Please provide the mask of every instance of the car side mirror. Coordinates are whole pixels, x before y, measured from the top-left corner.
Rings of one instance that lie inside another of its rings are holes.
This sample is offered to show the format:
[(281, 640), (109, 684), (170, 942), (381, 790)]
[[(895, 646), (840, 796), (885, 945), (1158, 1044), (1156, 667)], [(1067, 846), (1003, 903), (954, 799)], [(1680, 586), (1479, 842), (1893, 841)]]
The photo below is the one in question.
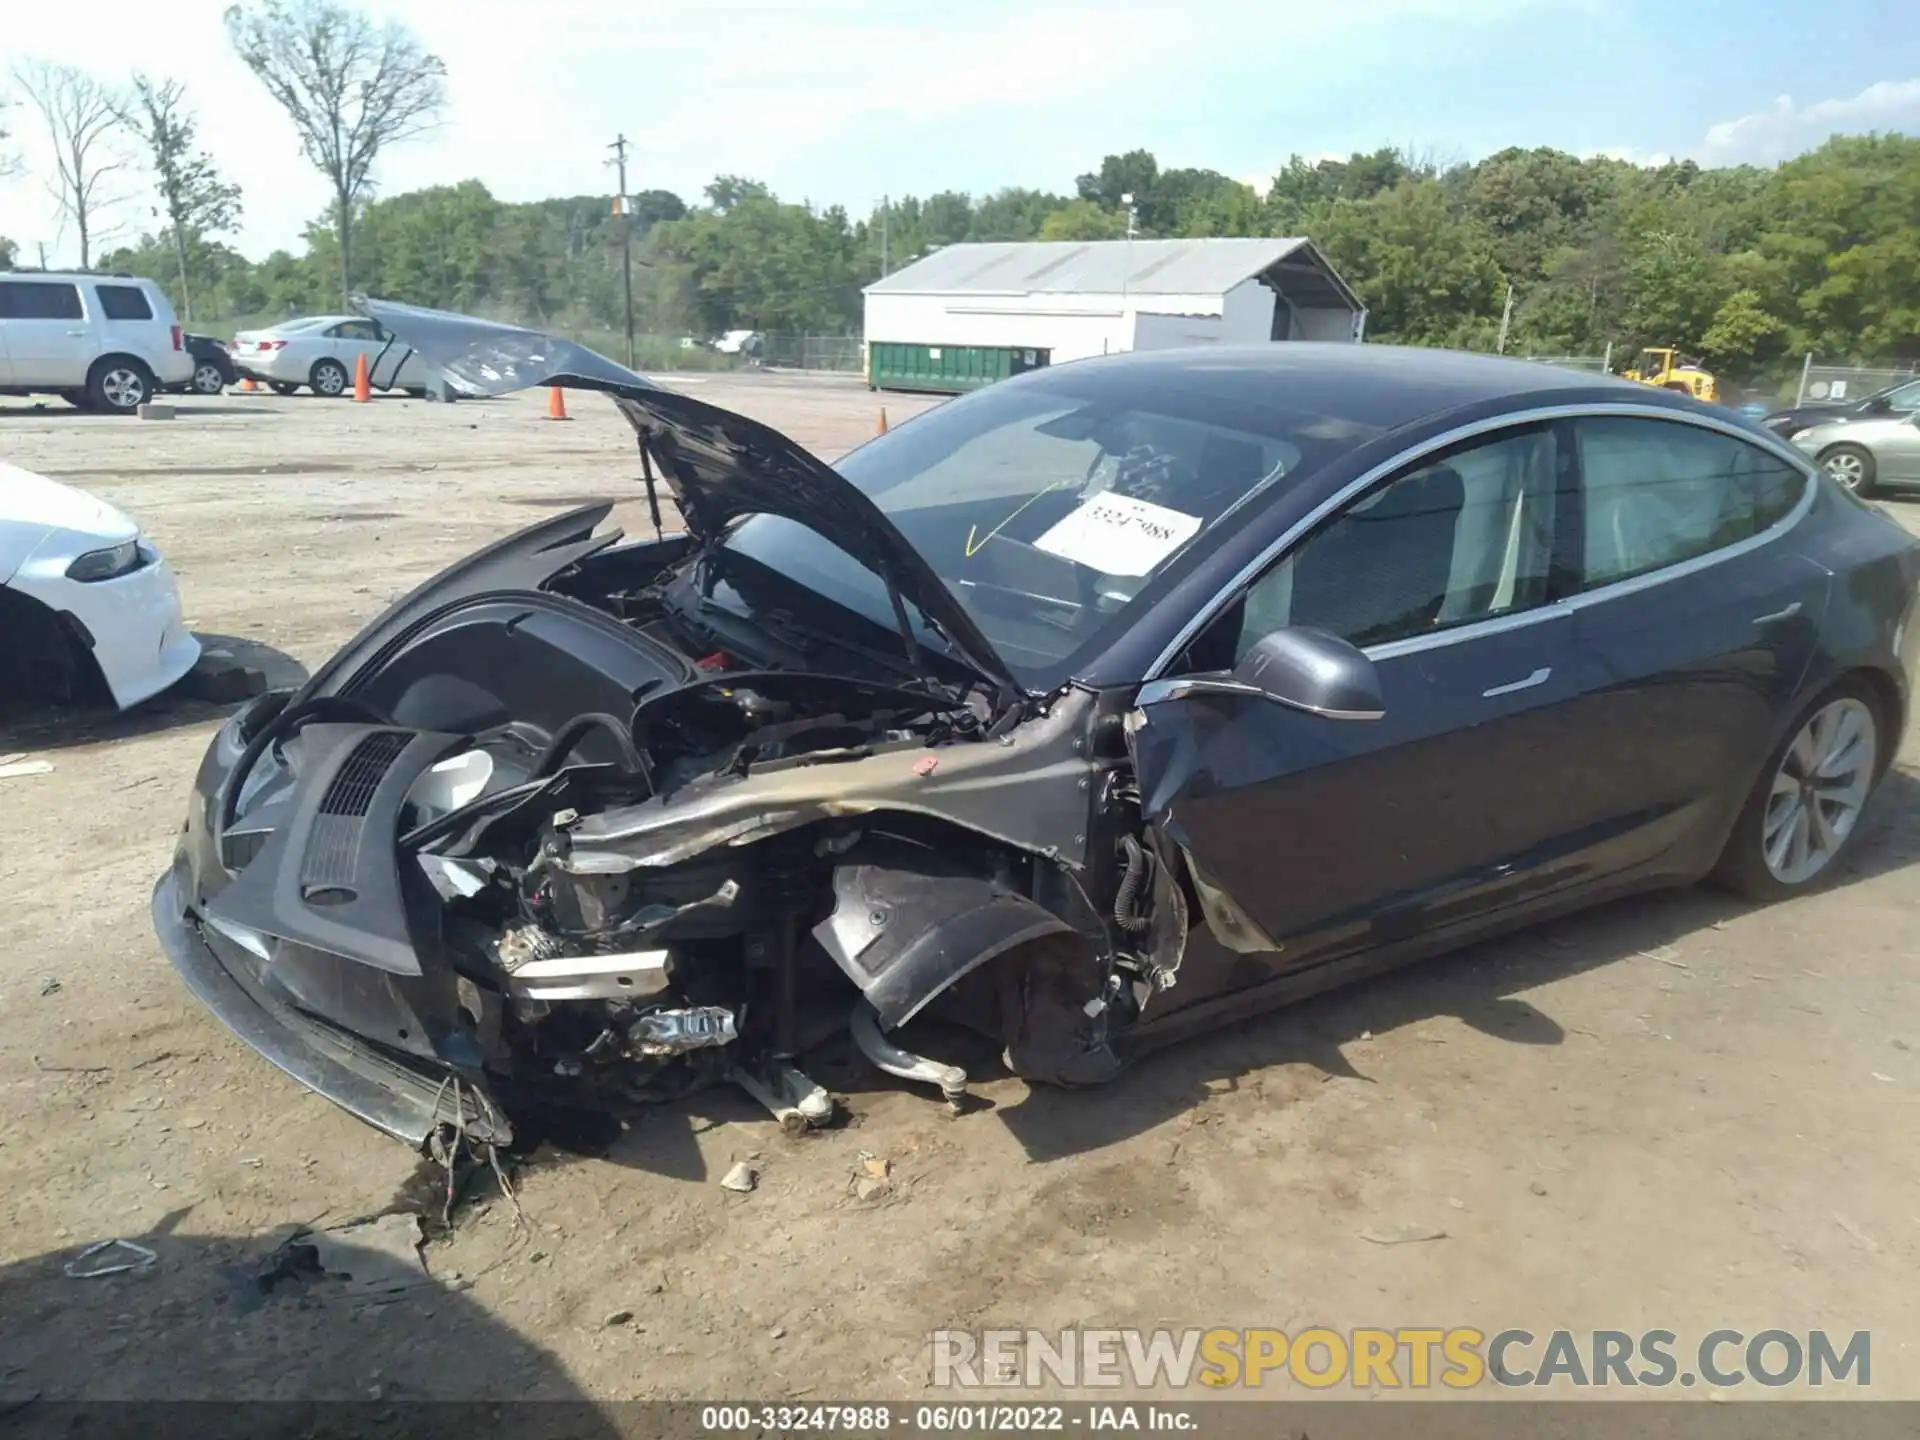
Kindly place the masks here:
[(1282, 628), (1261, 638), (1230, 672), (1186, 676), (1152, 683), (1139, 696), (1142, 704), (1197, 694), (1253, 696), (1328, 719), (1365, 720), (1379, 719), (1386, 713), (1377, 671), (1372, 661), (1357, 647), (1327, 632), (1306, 628)]
[(1888, 413), (1891, 409), (1891, 401), (1884, 397), (1877, 397), (1864, 402), (1862, 409), (1864, 413), (1877, 415)]

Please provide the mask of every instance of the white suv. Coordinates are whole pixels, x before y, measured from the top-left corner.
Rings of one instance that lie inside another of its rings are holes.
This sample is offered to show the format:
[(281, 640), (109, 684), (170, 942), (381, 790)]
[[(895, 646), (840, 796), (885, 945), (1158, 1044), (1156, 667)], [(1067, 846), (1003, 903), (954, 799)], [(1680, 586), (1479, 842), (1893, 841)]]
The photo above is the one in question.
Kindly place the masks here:
[(55, 393), (74, 404), (112, 413), (128, 414), (153, 397), (157, 388), (191, 381), (195, 365), (166, 295), (149, 279), (98, 274), (0, 271), (0, 394)]

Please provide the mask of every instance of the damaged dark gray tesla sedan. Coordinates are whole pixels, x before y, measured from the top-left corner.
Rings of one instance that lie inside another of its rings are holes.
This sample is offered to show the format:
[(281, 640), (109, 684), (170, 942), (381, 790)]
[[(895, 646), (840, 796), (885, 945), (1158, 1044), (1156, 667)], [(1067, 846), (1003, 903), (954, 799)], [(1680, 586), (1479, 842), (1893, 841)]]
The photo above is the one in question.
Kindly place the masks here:
[[(1787, 895), (1829, 874), (1894, 752), (1908, 712), (1918, 554), (1910, 536), (1771, 439), (1675, 394), (1482, 356), (1304, 343), (1138, 354), (1041, 370), (942, 405), (829, 466), (763, 425), (653, 384), (569, 343), (455, 316), (371, 302), (367, 308), (470, 394), (549, 384), (608, 391), (638, 437), (607, 469), (655, 500), (655, 538), (623, 543), (596, 504), (527, 528), (445, 571), (382, 614), (295, 693), (262, 696), (221, 729), (200, 768), (176, 862), (154, 894), (156, 927), (188, 986), (241, 1038), (300, 1081), (409, 1143), (507, 1141), (520, 1102), (602, 1107), (741, 1082), (796, 1130), (831, 1117), (833, 1100), (803, 1072), (808, 1048), (844, 1026), (878, 1066), (962, 1098), (962, 1070), (900, 1048), (899, 1027), (924, 1011), (986, 1033), (1020, 1076), (1070, 1085), (1105, 1080), (1142, 1047), (1601, 898), (1716, 875), (1756, 897)], [(659, 533), (661, 487), (676, 503), (685, 532)]]

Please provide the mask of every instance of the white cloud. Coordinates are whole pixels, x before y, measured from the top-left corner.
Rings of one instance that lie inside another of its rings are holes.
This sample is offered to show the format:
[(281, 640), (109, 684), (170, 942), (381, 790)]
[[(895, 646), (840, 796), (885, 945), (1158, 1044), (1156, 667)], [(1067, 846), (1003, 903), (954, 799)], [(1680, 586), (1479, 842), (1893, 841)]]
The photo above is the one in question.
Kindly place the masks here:
[(1894, 130), (1911, 132), (1920, 129), (1920, 78), (1875, 82), (1851, 97), (1828, 99), (1801, 106), (1789, 95), (1782, 95), (1769, 108), (1712, 125), (1693, 153), (1702, 164), (1774, 164), (1819, 146), (1833, 135)]

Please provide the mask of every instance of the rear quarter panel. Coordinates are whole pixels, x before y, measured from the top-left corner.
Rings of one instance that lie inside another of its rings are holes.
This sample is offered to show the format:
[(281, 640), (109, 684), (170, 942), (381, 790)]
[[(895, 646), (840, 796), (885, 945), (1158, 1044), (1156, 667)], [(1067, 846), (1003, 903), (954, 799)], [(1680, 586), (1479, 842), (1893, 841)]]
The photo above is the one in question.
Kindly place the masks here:
[(1896, 742), (1910, 712), (1912, 687), (1920, 646), (1915, 610), (1916, 585), (1920, 583), (1920, 541), (1892, 516), (1876, 506), (1856, 500), (1823, 476), (1814, 506), (1797, 530), (1794, 543), (1802, 552), (1834, 573), (1835, 579), (1818, 649), (1803, 689), (1810, 696), (1850, 671), (1868, 671), (1895, 706)]

